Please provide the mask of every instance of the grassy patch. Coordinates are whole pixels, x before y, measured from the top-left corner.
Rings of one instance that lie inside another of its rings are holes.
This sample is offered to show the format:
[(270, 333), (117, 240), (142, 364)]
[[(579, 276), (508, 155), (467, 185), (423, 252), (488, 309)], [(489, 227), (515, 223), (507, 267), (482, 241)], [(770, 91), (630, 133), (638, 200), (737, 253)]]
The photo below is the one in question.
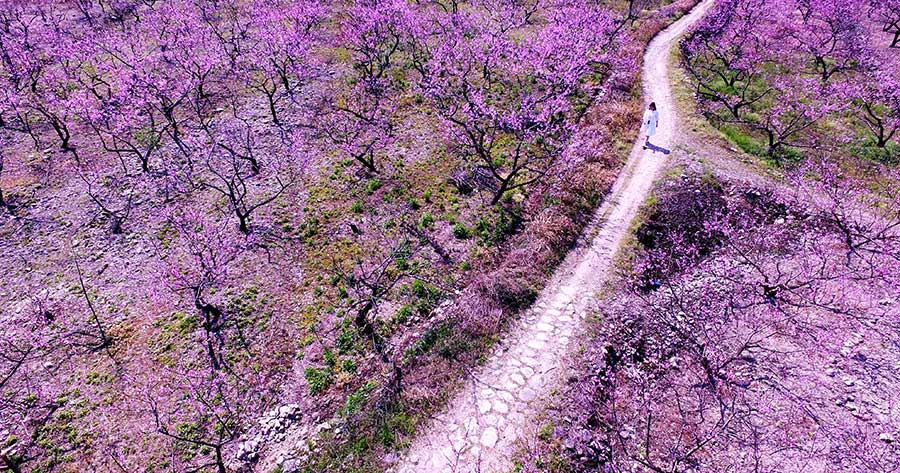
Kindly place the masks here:
[(311, 394), (316, 395), (322, 394), (324, 392), (334, 383), (333, 375), (330, 368), (322, 369), (310, 367), (305, 369), (304, 375)]
[(453, 235), (458, 239), (467, 239), (471, 237), (472, 233), (470, 229), (464, 225), (460, 223), (455, 223), (452, 227)]
[(722, 125), (719, 129), (728, 141), (744, 152), (759, 157), (768, 158), (767, 146), (757, 139), (734, 126), (728, 125)]
[(850, 153), (860, 158), (888, 165), (896, 165), (900, 164), (900, 143), (894, 142), (890, 142), (884, 147), (879, 147), (870, 141), (864, 141), (852, 145), (850, 149)]

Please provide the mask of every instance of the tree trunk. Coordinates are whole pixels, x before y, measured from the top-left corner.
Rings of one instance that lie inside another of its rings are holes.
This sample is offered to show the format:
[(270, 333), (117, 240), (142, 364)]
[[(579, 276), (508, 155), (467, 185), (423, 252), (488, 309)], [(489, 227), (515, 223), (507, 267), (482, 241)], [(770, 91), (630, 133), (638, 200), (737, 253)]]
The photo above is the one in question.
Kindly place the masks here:
[(14, 461), (9, 455), (4, 453), (5, 454), (0, 454), (0, 460), (2, 460), (4, 467), (12, 473), (22, 473), (21, 467), (18, 462)]
[(267, 98), (269, 109), (271, 115), (274, 123), (277, 127), (281, 124), (278, 117), (274, 96), (277, 89), (273, 90), (271, 93), (263, 87)]
[(240, 212), (236, 212), (239, 222), (239, 230), (244, 234), (250, 234), (249, 224), (248, 219), (249, 221), (249, 215), (245, 215)]
[(217, 473), (227, 473), (223, 459), (222, 450), (222, 446), (216, 446), (216, 455)]
[(217, 307), (204, 301), (201, 294), (201, 289), (195, 287), (194, 291), (195, 295), (195, 307), (200, 311), (204, 321), (203, 326), (206, 333), (206, 345), (207, 353), (211, 363), (212, 368), (216, 371), (220, 370), (221, 368), (213, 343), (213, 333), (217, 330), (222, 313)]
[(775, 153), (779, 144), (775, 139), (774, 133), (766, 129), (766, 133), (768, 138), (768, 153), (767, 153), (769, 157), (775, 159), (776, 156)]
[(512, 179), (512, 174), (505, 179), (501, 181), (500, 186), (494, 194), (491, 201), (491, 205), (497, 205), (503, 197), (509, 187), (510, 180)]
[(367, 171), (372, 174), (378, 174), (378, 171), (375, 165), (375, 161), (371, 151), (363, 153), (354, 156), (355, 160), (364, 166)]

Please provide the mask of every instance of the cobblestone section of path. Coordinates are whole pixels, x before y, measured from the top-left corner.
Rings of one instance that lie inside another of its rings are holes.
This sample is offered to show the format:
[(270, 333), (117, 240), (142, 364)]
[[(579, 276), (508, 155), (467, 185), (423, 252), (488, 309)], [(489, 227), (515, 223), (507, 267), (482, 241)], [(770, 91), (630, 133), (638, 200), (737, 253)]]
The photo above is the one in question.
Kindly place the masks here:
[[(634, 147), (625, 168), (608, 198), (598, 211), (587, 233), (595, 232), (594, 237), (571, 252), (537, 301), (486, 362), (466, 383), (464, 389), (449, 402), (447, 410), (436, 416), (413, 443), (404, 459), (390, 471), (398, 473), (439, 472), (501, 472), (511, 470), (517, 441), (528, 433), (532, 415), (538, 412), (552, 390), (560, 385), (562, 375), (565, 370), (563, 361), (570, 348), (570, 342), (583, 321), (585, 307), (610, 272), (613, 258), (665, 161), (661, 151), (644, 150), (640, 141)], [(705, 0), (690, 13), (659, 34), (650, 44), (644, 58), (643, 84), (646, 96), (656, 102), (660, 113), (660, 125), (652, 143), (661, 148), (672, 147), (677, 121), (668, 80), (669, 52), (676, 39), (705, 13), (713, 0)]]

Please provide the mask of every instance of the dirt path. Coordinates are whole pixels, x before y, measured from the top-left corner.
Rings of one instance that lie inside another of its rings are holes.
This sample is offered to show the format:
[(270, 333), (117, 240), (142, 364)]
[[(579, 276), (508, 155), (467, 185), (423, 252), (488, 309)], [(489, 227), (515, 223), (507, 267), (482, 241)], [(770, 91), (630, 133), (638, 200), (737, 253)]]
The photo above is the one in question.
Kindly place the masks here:
[[(533, 415), (537, 413), (553, 389), (561, 385), (564, 361), (574, 334), (581, 327), (585, 306), (611, 272), (613, 258), (629, 230), (631, 223), (665, 162), (665, 153), (643, 149), (640, 139), (635, 145), (624, 170), (586, 233), (594, 235), (591, 241), (572, 251), (534, 305), (483, 365), (450, 402), (447, 410), (436, 416), (413, 443), (404, 459), (392, 470), (399, 473), (424, 472), (499, 472), (511, 470), (518, 439), (524, 438)], [(668, 75), (670, 49), (680, 35), (704, 14), (713, 1), (705, 0), (690, 13), (659, 34), (650, 44), (645, 55), (643, 76), (645, 96), (655, 101), (660, 111), (660, 125), (652, 143), (663, 149), (673, 147), (678, 123)]]

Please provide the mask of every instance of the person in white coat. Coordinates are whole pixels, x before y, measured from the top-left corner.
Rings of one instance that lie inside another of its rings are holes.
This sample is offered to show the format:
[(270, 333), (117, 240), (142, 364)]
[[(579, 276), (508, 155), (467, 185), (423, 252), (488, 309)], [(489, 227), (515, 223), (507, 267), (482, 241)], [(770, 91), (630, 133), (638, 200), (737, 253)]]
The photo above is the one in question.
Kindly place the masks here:
[(647, 149), (649, 142), (649, 138), (654, 135), (655, 135), (659, 120), (659, 114), (656, 107), (655, 102), (651, 102), (647, 110), (644, 112), (642, 120), (641, 132), (645, 135), (645, 140), (644, 149)]

